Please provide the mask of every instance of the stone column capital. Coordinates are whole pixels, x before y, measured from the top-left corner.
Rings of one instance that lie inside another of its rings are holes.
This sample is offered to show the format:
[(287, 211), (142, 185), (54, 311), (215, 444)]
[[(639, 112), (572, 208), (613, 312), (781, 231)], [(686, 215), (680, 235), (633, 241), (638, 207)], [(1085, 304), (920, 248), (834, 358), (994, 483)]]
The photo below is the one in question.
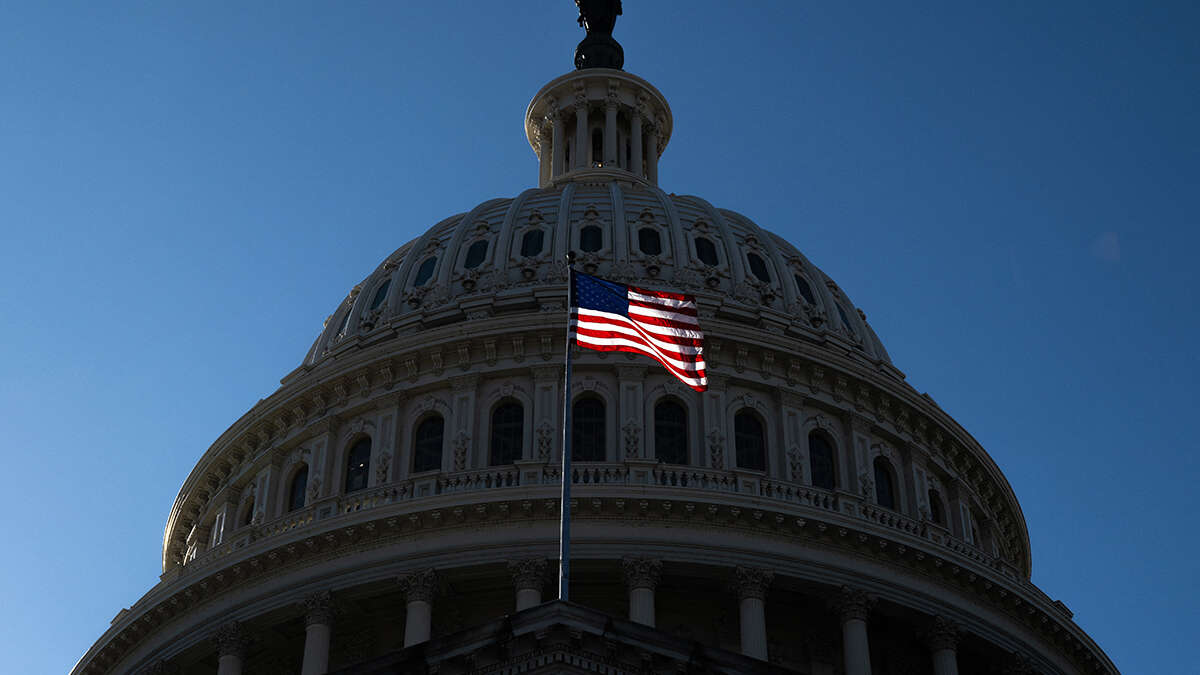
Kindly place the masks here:
[(948, 649), (956, 650), (961, 629), (958, 624), (940, 615), (935, 617), (932, 627), (928, 631), (925, 636), (926, 641), (931, 651), (935, 652)]
[(656, 588), (661, 576), (662, 560), (645, 557), (624, 557), (621, 562), (624, 579), (629, 590), (643, 588), (652, 590)]
[(544, 558), (535, 557), (522, 559), (508, 560), (507, 567), (517, 591), (528, 589), (541, 592), (544, 585), (548, 561)]
[(305, 627), (316, 624), (331, 626), (335, 615), (335, 609), (330, 591), (318, 591), (307, 596), (302, 600), (305, 607)]
[(833, 604), (835, 609), (839, 614), (843, 622), (855, 619), (867, 621), (875, 603), (876, 599), (864, 591), (846, 586), (842, 586), (837, 595)]
[(432, 604), (437, 588), (437, 573), (432, 567), (427, 569), (414, 571), (400, 576), (398, 580), (407, 602), (422, 601)]
[(765, 600), (765, 595), (774, 578), (774, 572), (764, 569), (738, 566), (735, 570), (734, 579), (734, 587), (739, 600), (752, 599)]
[(1030, 658), (1024, 654), (1017, 652), (1012, 652), (1001, 670), (1002, 675), (1034, 675), (1035, 672)]
[(231, 621), (218, 627), (213, 637), (217, 645), (219, 657), (234, 656), (244, 658), (246, 649), (250, 641), (249, 637), (240, 622)]

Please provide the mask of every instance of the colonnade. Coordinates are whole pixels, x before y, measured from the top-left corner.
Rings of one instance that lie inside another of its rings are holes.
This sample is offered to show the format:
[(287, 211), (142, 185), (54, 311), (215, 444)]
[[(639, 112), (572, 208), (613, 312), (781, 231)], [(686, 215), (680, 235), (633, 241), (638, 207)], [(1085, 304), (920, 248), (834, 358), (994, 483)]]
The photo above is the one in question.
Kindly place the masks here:
[[(765, 601), (775, 575), (771, 570), (739, 566), (733, 571), (732, 586), (737, 596), (741, 653), (757, 659), (768, 660), (768, 646)], [(845, 675), (871, 675), (868, 621), (875, 599), (863, 590), (842, 586), (832, 599), (831, 606), (840, 617)], [(321, 675), (328, 671), (331, 634), (336, 613), (331, 592), (325, 591), (308, 595), (303, 602), (305, 609), (305, 637), (301, 675)], [(431, 638), (432, 611), (438, 588), (438, 574), (433, 568), (410, 572), (400, 577), (398, 582), (406, 604), (404, 648), (427, 641)], [(626, 557), (620, 562), (628, 595), (629, 620), (652, 627), (656, 625), (655, 593), (661, 576), (662, 560), (644, 557)], [(526, 558), (509, 561), (507, 567), (514, 586), (516, 612), (542, 604), (542, 592), (549, 564), (546, 558)], [(958, 675), (957, 648), (959, 629), (953, 622), (939, 615), (925, 635), (935, 675)], [(231, 622), (219, 627), (214, 639), (218, 647), (218, 675), (242, 675), (248, 637), (240, 622)]]
[[(654, 117), (641, 98), (636, 106), (623, 103), (616, 91), (610, 89), (603, 101), (590, 99), (584, 91), (577, 90), (572, 104), (564, 107), (552, 106), (540, 123), (534, 125), (537, 135), (537, 149), (541, 162), (540, 182), (544, 184), (568, 172), (593, 166), (620, 167), (657, 185), (660, 138), (662, 122)], [(603, 120), (603, 141), (599, 156), (590, 156), (592, 147), (589, 134), (594, 117), (600, 115)], [(626, 134), (629, 144), (627, 157), (623, 157), (618, 139), (621, 134)], [(628, 120), (628, 128), (618, 126), (618, 114), (623, 112)], [(567, 128), (568, 121), (573, 115), (575, 122), (573, 132)], [(567, 138), (570, 138), (571, 156), (567, 156)]]

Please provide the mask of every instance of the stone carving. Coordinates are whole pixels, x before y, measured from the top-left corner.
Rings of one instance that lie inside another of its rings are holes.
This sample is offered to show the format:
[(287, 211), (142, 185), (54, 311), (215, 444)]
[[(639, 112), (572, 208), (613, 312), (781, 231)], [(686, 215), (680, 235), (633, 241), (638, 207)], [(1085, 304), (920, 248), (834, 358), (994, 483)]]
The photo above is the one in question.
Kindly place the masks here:
[(517, 591), (529, 589), (541, 591), (543, 587), (548, 563), (546, 559), (534, 557), (507, 561), (507, 567)]
[(1003, 666), (1001, 671), (1002, 675), (1033, 675), (1035, 671), (1029, 657), (1021, 653), (1013, 652), (1010, 656), (1007, 663)]
[(640, 447), (641, 426), (635, 421), (631, 419), (623, 426), (624, 446), (623, 445), (625, 459), (632, 459), (640, 457)]
[(739, 566), (735, 569), (733, 586), (739, 600), (753, 598), (761, 600), (765, 599), (765, 595), (774, 578), (774, 572), (764, 569)]
[(724, 460), (724, 448), (723, 444), (724, 440), (724, 435), (715, 427), (709, 431), (707, 437), (709, 448), (711, 466), (715, 469), (723, 469), (725, 465)]
[(800, 447), (793, 445), (788, 449), (787, 454), (789, 464), (790, 478), (796, 482), (804, 482), (804, 475), (803, 471), (804, 463), (804, 454)]
[(217, 645), (219, 657), (230, 656), (235, 656), (239, 658), (244, 658), (246, 649), (250, 641), (249, 637), (239, 622), (232, 621), (222, 625), (217, 629), (213, 638)]
[(936, 616), (933, 625), (927, 633), (925, 637), (931, 651), (935, 652), (948, 649), (955, 650), (958, 642), (960, 630), (958, 625), (942, 616)]
[(453, 462), (455, 471), (462, 471), (466, 469), (466, 461), (471, 440), (471, 436), (464, 431), (459, 431), (453, 442)]
[(537, 427), (536, 434), (537, 457), (540, 461), (547, 462), (550, 460), (554, 434), (554, 428), (548, 421), (544, 421)]
[(388, 480), (388, 474), (390, 465), (391, 455), (387, 451), (380, 454), (376, 468), (376, 484), (385, 484)]
[(874, 597), (861, 590), (842, 585), (833, 604), (843, 622), (856, 619), (866, 622), (876, 601)]
[(401, 589), (406, 598), (406, 602), (423, 601), (431, 604), (437, 592), (437, 575), (435, 570), (431, 568), (415, 571), (404, 575), (399, 578)]
[(332, 594), (328, 591), (320, 591), (306, 596), (303, 601), (305, 609), (305, 627), (316, 624), (331, 626), (336, 612), (332, 600)]
[(654, 590), (659, 582), (661, 576), (662, 560), (645, 557), (624, 557), (621, 562), (624, 579), (627, 586), (630, 590), (642, 588)]
[(318, 498), (320, 491), (321, 481), (319, 476), (315, 475), (310, 475), (308, 482), (307, 495), (307, 503), (310, 504)]

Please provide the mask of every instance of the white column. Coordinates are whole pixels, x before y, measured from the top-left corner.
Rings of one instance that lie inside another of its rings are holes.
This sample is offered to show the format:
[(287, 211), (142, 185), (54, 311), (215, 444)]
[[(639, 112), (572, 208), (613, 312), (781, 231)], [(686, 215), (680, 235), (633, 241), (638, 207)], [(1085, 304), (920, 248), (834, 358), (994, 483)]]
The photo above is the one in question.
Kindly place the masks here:
[(432, 615), (432, 603), (436, 590), (436, 574), (433, 568), (414, 572), (401, 577), (400, 581), (406, 600), (406, 618), (404, 640), (404, 647), (428, 641), (431, 635)]
[(306, 612), (306, 632), (301, 675), (322, 675), (327, 672), (328, 668), (331, 632), (334, 612), (330, 592), (324, 591), (307, 596), (304, 601)]
[(538, 156), (539, 156), (539, 188), (548, 184), (551, 176), (551, 157), (552, 153), (551, 146), (551, 129), (549, 124), (539, 124), (537, 128)]
[(642, 129), (642, 118), (639, 110), (635, 108), (632, 112), (631, 123), (631, 143), (630, 164), (628, 170), (638, 176), (643, 176)]
[(939, 616), (935, 618), (933, 627), (926, 637), (931, 653), (935, 675), (958, 675), (957, 658), (956, 650), (959, 634), (958, 626), (944, 617)]
[(842, 622), (845, 675), (871, 675), (871, 670), (867, 624), (874, 599), (862, 591), (843, 586), (839, 594), (837, 606)]
[(629, 620), (652, 627), (656, 625), (655, 591), (661, 575), (662, 560), (642, 557), (622, 559), (622, 570), (629, 593)]
[(556, 178), (565, 172), (564, 161), (565, 163), (565, 137), (563, 116), (562, 111), (557, 108), (551, 112), (552, 120), (552, 156), (551, 177)]
[(605, 104), (604, 157), (603, 162), (605, 167), (614, 167), (618, 166), (617, 145), (617, 116), (619, 101), (619, 96), (614, 88), (610, 88)]
[(217, 631), (215, 639), (218, 645), (218, 675), (241, 675), (243, 671), (243, 664), (246, 648), (249, 642), (248, 637), (239, 622), (235, 621), (222, 625)]
[(574, 168), (584, 168), (588, 166), (588, 154), (590, 146), (588, 138), (588, 105), (585, 93), (577, 93), (575, 106), (576, 118), (576, 134), (573, 164)]
[(545, 558), (527, 558), (509, 561), (507, 565), (515, 586), (516, 596), (516, 611), (521, 611), (542, 604), (542, 590), (544, 585), (547, 562)]
[(735, 571), (735, 579), (734, 583), (739, 602), (739, 617), (741, 641), (741, 651), (745, 655), (762, 660), (768, 660), (767, 638), (765, 620), (765, 593), (773, 580), (774, 572), (757, 568), (737, 567)]
[(657, 186), (658, 180), (657, 166), (658, 162), (658, 130), (657, 125), (651, 124), (647, 124), (646, 173), (646, 179)]

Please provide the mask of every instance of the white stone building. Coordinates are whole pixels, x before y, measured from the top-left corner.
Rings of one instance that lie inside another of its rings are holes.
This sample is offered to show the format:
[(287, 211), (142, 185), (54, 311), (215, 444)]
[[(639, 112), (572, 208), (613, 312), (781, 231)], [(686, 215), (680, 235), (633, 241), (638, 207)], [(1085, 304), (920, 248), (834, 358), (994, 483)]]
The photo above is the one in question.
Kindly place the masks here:
[[(1116, 673), (1103, 651), (1073, 622), (1071, 612), (1031, 583), (1029, 539), (1020, 506), (1003, 475), (982, 447), (934, 402), (908, 386), (864, 316), (833, 282), (792, 245), (737, 213), (660, 189), (657, 162), (672, 136), (672, 113), (664, 96), (645, 80), (617, 68), (589, 67), (555, 78), (534, 96), (523, 121), (539, 162), (537, 185), (510, 199), (491, 200), (448, 218), (386, 257), (337, 307), (299, 368), (227, 430), (201, 457), (178, 494), (165, 528), (160, 582), (113, 623), (74, 668), (74, 673), (547, 673), (788, 672), (813, 674)], [(610, 279), (696, 295), (707, 340), (710, 390), (696, 394), (645, 358), (577, 350), (572, 391), (562, 392), (566, 294), (563, 256), (577, 250), (581, 268)], [(567, 393), (576, 413), (572, 603), (553, 602), (558, 530), (562, 400)]]

